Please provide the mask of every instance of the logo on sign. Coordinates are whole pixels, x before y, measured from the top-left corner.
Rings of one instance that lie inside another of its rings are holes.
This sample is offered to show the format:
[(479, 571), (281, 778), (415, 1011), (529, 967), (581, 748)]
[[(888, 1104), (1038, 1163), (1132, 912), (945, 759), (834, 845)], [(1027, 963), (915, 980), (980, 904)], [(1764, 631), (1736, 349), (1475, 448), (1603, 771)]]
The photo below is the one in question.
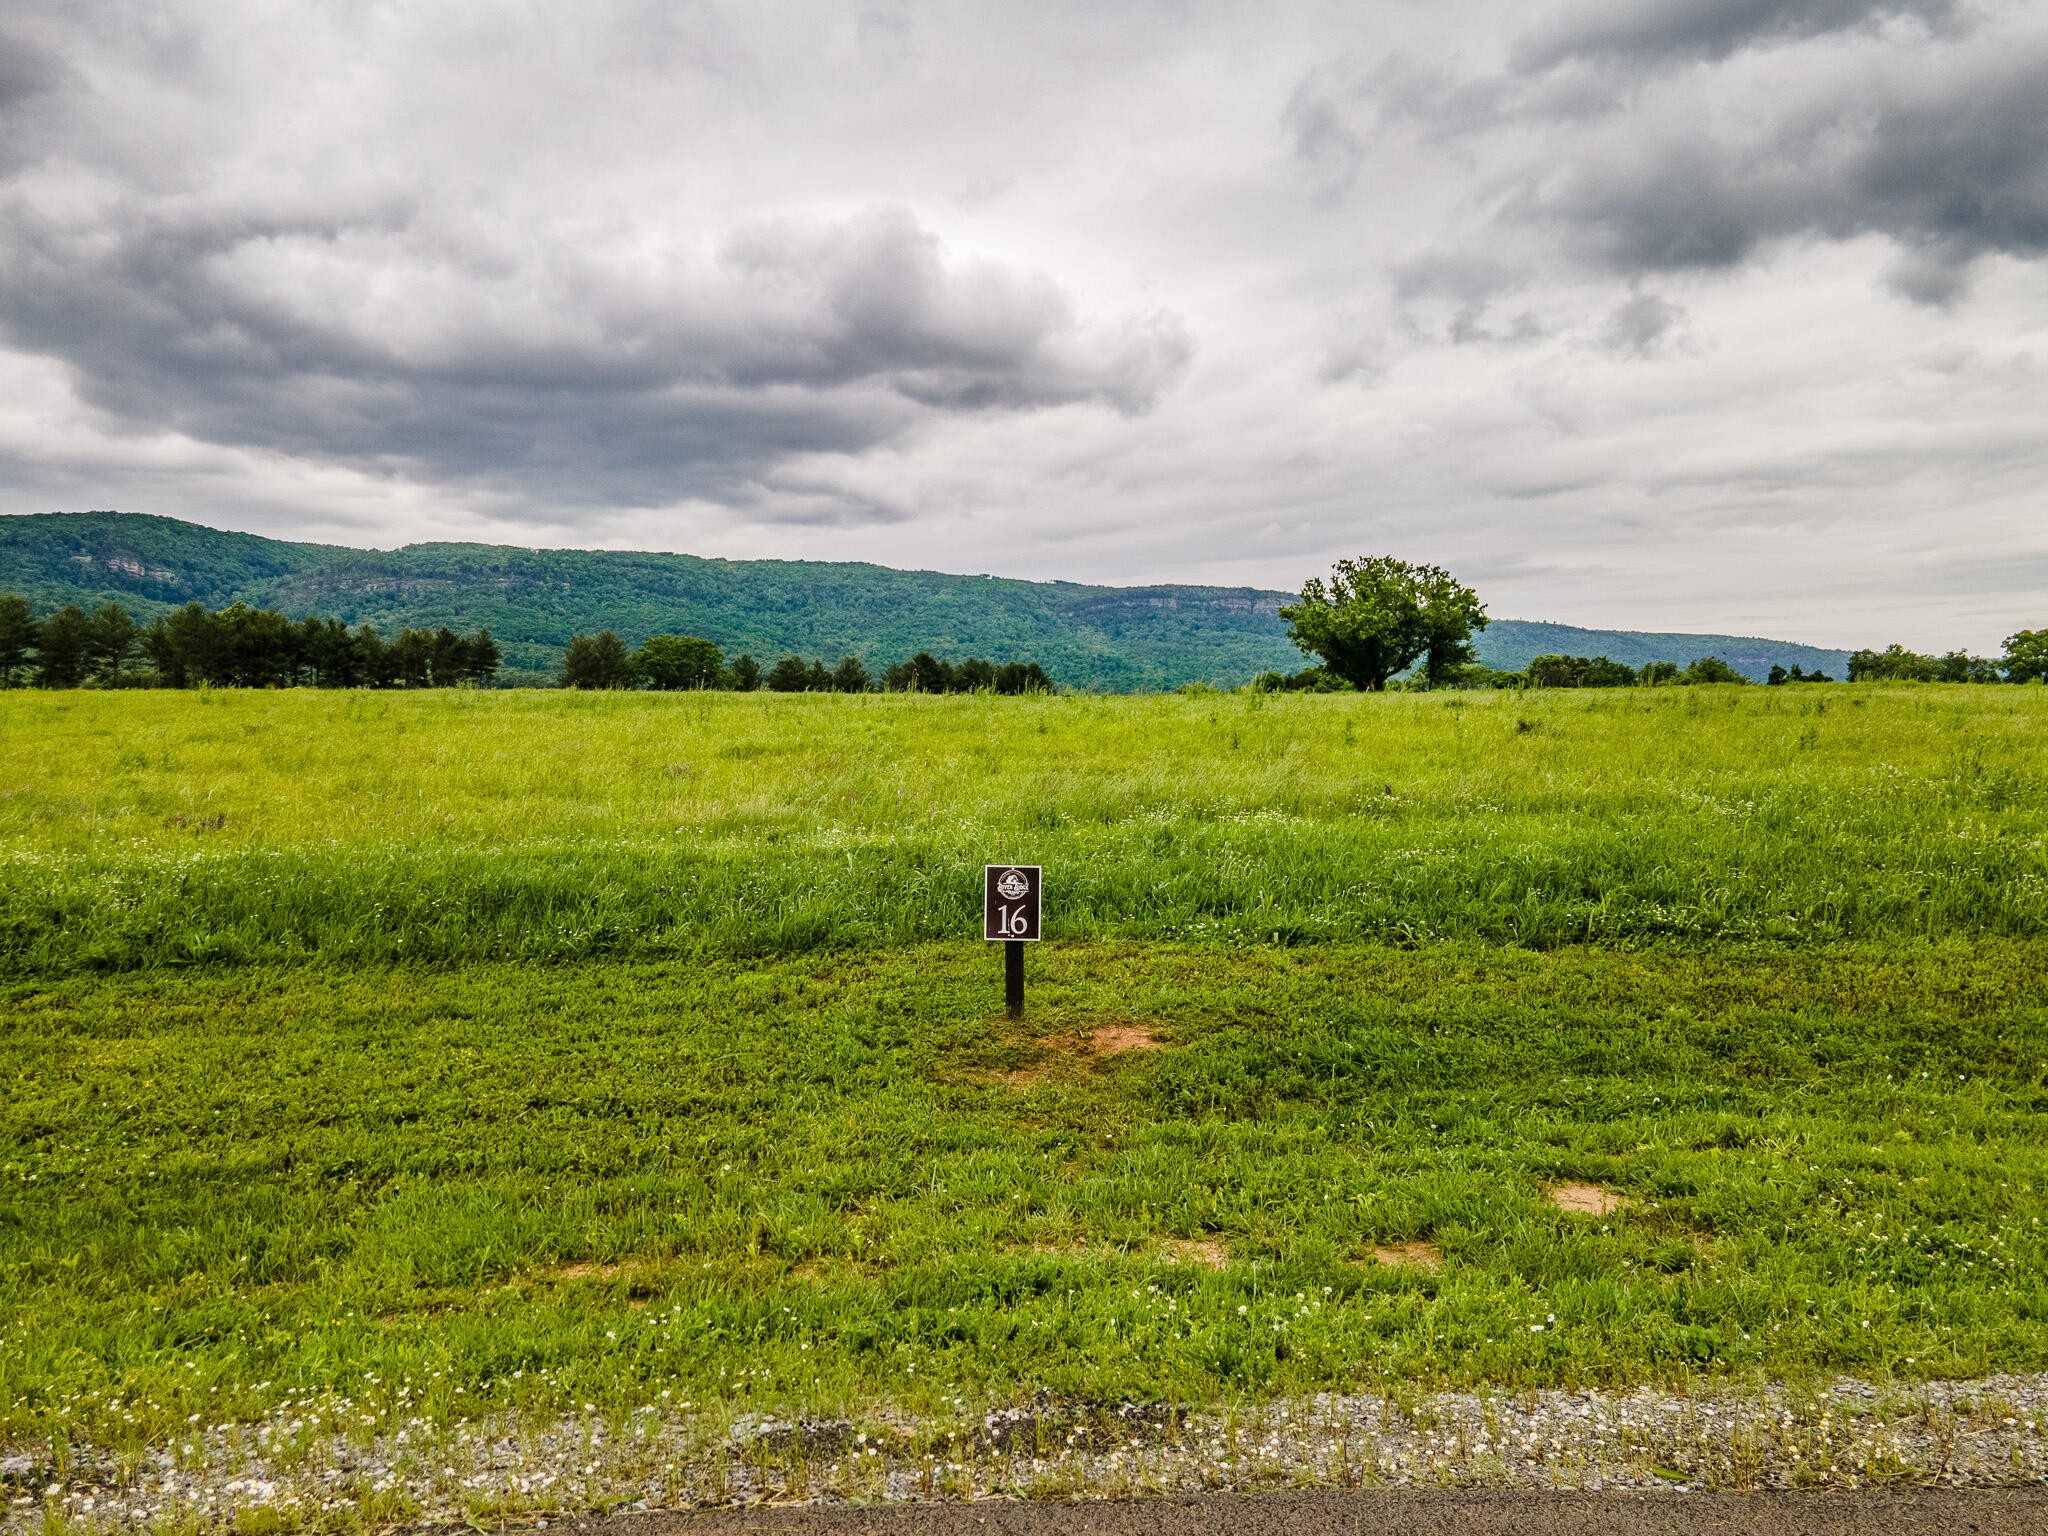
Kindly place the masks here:
[(1019, 870), (1013, 868), (1006, 871), (996, 882), (997, 893), (1005, 899), (1011, 901), (1022, 900), (1030, 891), (1030, 883)]

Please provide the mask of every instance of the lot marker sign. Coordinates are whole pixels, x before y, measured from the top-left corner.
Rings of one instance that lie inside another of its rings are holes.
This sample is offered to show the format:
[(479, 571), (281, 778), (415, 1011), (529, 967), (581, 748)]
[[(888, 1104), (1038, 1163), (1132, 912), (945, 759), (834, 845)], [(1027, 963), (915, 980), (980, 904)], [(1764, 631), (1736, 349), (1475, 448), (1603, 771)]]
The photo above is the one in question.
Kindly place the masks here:
[(1011, 1018), (1022, 1018), (1024, 1002), (1023, 944), (1041, 939), (1042, 917), (1042, 871), (1040, 866), (985, 865), (984, 912), (984, 941), (1005, 943), (1005, 988), (1007, 1012)]

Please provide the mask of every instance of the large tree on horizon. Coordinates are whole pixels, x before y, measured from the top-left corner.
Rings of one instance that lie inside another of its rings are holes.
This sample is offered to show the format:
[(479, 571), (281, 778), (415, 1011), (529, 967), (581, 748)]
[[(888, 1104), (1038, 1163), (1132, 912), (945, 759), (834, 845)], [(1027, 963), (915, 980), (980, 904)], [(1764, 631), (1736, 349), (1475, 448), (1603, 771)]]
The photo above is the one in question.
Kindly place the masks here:
[(1424, 658), (1430, 682), (1444, 683), (1473, 658), (1472, 635), (1489, 621), (1475, 593), (1439, 566), (1411, 564), (1388, 556), (1337, 562), (1329, 582), (1310, 577), (1296, 603), (1281, 607), (1278, 615), (1290, 624), (1290, 636), (1304, 653), (1319, 658), (1329, 672), (1363, 691), (1383, 691), (1388, 679)]

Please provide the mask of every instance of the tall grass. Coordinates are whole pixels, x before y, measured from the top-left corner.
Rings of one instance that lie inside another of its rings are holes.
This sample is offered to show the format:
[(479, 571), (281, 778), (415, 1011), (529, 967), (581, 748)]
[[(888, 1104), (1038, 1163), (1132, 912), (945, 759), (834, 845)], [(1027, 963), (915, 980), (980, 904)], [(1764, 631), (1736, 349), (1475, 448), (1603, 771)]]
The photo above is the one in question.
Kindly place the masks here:
[(749, 955), (833, 945), (901, 944), (970, 930), (985, 860), (1043, 862), (1053, 936), (1258, 941), (1479, 939), (1533, 946), (1681, 939), (1788, 944), (1939, 934), (2035, 935), (2048, 917), (2048, 689), (1699, 689), (1507, 696), (1043, 698), (500, 694), (0, 694), (0, 966), (20, 973), (289, 958), (566, 959), (601, 954)]

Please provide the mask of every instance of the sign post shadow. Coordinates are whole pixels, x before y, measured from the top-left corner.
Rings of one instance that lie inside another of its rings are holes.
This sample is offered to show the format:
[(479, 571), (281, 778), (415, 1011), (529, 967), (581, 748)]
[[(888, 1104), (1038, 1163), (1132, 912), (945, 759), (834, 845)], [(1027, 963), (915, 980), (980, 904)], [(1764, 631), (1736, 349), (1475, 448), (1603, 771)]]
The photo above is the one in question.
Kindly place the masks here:
[(1040, 866), (985, 865), (984, 912), (984, 941), (1005, 943), (1005, 994), (1007, 1015), (1014, 1020), (1024, 1016), (1024, 944), (1040, 940), (1042, 923), (1042, 871)]

